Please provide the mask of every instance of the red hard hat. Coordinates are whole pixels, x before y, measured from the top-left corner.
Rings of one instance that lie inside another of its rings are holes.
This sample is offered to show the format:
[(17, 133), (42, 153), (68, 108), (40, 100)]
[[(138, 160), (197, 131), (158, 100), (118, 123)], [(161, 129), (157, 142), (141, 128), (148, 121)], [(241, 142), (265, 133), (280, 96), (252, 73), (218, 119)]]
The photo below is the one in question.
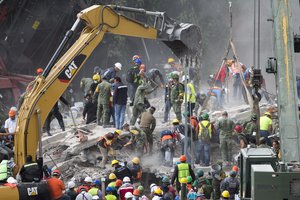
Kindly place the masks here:
[(36, 71), (37, 74), (39, 74), (43, 72), (43, 69), (42, 68), (38, 68)]
[(187, 159), (185, 155), (181, 155), (180, 158), (180, 162), (185, 162)]
[(123, 180), (117, 179), (115, 183), (115, 186), (120, 187), (122, 185), (122, 181)]
[(238, 172), (239, 170), (240, 169), (236, 166), (233, 166), (232, 169), (232, 171), (234, 171)]
[(241, 133), (242, 131), (242, 126), (240, 125), (236, 125), (234, 129), (237, 133)]
[(53, 175), (56, 175), (60, 176), (61, 174), (59, 170), (54, 170), (53, 173)]

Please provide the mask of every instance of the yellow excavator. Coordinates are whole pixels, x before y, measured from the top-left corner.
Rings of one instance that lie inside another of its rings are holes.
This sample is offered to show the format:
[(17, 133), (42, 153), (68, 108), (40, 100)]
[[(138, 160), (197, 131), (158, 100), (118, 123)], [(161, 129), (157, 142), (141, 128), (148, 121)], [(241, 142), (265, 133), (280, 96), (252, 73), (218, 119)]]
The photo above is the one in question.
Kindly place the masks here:
[[(26, 155), (30, 155), (34, 158), (42, 158), (42, 127), (50, 111), (55, 104), (82, 67), (95, 48), (99, 45), (106, 33), (150, 39), (160, 40), (166, 44), (174, 53), (177, 57), (191, 56), (195, 56), (199, 55), (201, 38), (199, 27), (191, 24), (179, 23), (172, 19), (166, 16), (165, 12), (154, 12), (136, 8), (124, 7), (112, 5), (94, 5), (82, 11), (77, 15), (77, 19), (71, 28), (66, 34), (44, 71), (42, 75), (36, 77), (30, 88), (26, 93), (24, 101), (20, 109), (18, 119), (15, 138), (15, 163), (19, 168), (24, 164)], [(0, 186), (0, 200), (26, 200), (31, 199), (38, 200), (46, 200), (51, 199), (46, 182), (41, 181), (40, 183), (19, 183), (17, 187), (13, 188), (4, 186)], [(154, 19), (152, 25), (142, 23), (126, 16), (127, 12), (143, 14), (150, 16)], [(85, 25), (79, 37), (70, 48), (66, 49), (68, 43), (73, 34), (83, 23)]]

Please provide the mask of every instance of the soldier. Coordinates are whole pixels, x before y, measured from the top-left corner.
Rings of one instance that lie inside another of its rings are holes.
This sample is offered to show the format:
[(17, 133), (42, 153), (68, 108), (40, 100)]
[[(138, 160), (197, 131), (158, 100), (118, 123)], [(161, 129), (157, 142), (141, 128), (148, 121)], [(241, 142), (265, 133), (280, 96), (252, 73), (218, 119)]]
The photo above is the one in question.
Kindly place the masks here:
[(231, 162), (232, 158), (232, 143), (233, 145), (232, 139), (234, 126), (234, 122), (230, 119), (228, 118), (228, 114), (225, 110), (222, 114), (222, 118), (221, 120), (217, 122), (217, 129), (220, 130), (220, 146), (222, 158), (222, 160), (227, 162)]
[(139, 130), (135, 127), (130, 130), (131, 135), (132, 133), (130, 141), (126, 144), (124, 146), (132, 145), (137, 155), (137, 156), (141, 158), (143, 156), (145, 143), (146, 141), (146, 135), (144, 131), (140, 130)]
[(190, 80), (189, 76), (184, 75), (182, 78), (182, 82), (183, 84), (186, 80), (187, 82), (187, 93), (186, 95), (187, 97), (185, 101), (187, 101), (188, 107), (188, 111), (189, 115), (193, 115), (193, 111), (195, 107), (196, 101), (196, 94), (194, 84), (190, 82)]
[(141, 115), (140, 126), (141, 130), (142, 130), (146, 133), (148, 145), (149, 145), (149, 151), (150, 155), (152, 153), (153, 141), (153, 135), (152, 135), (154, 130), (156, 126), (156, 120), (154, 116), (153, 115), (156, 109), (155, 107), (151, 106), (148, 112), (143, 112)]
[(169, 79), (168, 82), (165, 87), (165, 106), (164, 115), (164, 119), (163, 123), (167, 123), (169, 120), (169, 114), (172, 106), (171, 102), (171, 98), (170, 93), (171, 95), (171, 90), (173, 83), (173, 79)]
[(103, 127), (106, 127), (109, 123), (109, 112), (110, 110), (109, 105), (111, 94), (111, 84), (109, 83), (108, 82), (106, 78), (103, 78), (103, 80), (97, 87), (94, 94), (94, 99), (96, 99), (98, 95), (98, 100), (97, 119), (97, 124), (100, 125), (101, 125), (101, 117), (103, 121)]
[(182, 118), (181, 113), (181, 105), (183, 101), (184, 88), (182, 84), (179, 81), (179, 75), (175, 74), (174, 74), (172, 78), (174, 83), (171, 90), (171, 101), (173, 108), (175, 114), (177, 119), (178, 119), (180, 122)]
[(244, 129), (244, 133), (247, 135), (251, 135), (249, 136), (253, 135), (254, 131), (256, 133), (258, 132), (257, 121), (257, 116), (256, 114), (252, 114), (251, 119), (252, 120), (247, 122), (243, 125)]
[(85, 96), (86, 95), (87, 95), (90, 90), (91, 86), (93, 82), (93, 79), (89, 77), (85, 78), (85, 77), (81, 79), (80, 83), (80, 87), (83, 91)]

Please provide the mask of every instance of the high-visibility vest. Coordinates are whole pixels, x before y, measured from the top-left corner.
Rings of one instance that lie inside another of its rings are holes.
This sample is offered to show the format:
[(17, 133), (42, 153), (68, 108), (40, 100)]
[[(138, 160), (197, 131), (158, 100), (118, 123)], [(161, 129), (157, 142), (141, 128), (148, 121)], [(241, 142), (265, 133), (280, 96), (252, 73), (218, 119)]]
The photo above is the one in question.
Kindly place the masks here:
[[(200, 137), (202, 129), (201, 123), (205, 128), (210, 122), (208, 120), (204, 120), (200, 122), (199, 123), (199, 127), (198, 125), (199, 129), (199, 137)], [(211, 123), (208, 128), (209, 132), (210, 138), (212, 137), (212, 128)]]
[(190, 88), (191, 95), (189, 94), (187, 94), (187, 102), (195, 103), (196, 101), (196, 94), (194, 86), (192, 83), (188, 83), (187, 86), (188, 87)]
[(178, 181), (182, 180), (180, 179), (183, 178), (187, 178), (185, 177), (190, 176), (189, 165), (188, 163), (181, 163), (179, 164), (178, 165)]
[(87, 192), (93, 196), (99, 195), (98, 194), (99, 189), (95, 187), (92, 188)]
[(2, 162), (0, 164), (0, 181), (5, 180), (8, 176), (8, 168), (7, 166), (8, 160), (2, 160)]

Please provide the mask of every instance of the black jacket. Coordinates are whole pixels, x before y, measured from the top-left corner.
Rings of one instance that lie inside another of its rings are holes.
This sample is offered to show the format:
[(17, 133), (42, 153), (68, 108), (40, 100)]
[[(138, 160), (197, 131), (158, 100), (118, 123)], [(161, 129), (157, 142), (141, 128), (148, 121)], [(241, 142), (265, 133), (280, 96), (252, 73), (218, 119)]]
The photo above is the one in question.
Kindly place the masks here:
[(118, 165), (115, 169), (114, 173), (118, 179), (123, 180), (123, 178), (127, 176), (128, 177), (131, 179), (132, 179), (132, 175), (131, 171), (127, 168), (127, 166)]
[(87, 114), (86, 123), (87, 124), (88, 124), (96, 120), (97, 118), (96, 113), (97, 115), (97, 103), (95, 100), (94, 103), (91, 99), (85, 104), (83, 112), (83, 116), (84, 118)]
[(43, 170), (41, 164), (39, 164), (36, 162), (31, 162), (29, 163), (25, 163), (22, 167), (20, 171), (20, 175), (22, 180), (22, 182), (39, 182), (43, 177)]
[(114, 87), (113, 98), (113, 102), (114, 106), (115, 104), (122, 105), (126, 105), (127, 101), (127, 90), (128, 90), (127, 86), (122, 83), (121, 83), (114, 85), (115, 89)]

